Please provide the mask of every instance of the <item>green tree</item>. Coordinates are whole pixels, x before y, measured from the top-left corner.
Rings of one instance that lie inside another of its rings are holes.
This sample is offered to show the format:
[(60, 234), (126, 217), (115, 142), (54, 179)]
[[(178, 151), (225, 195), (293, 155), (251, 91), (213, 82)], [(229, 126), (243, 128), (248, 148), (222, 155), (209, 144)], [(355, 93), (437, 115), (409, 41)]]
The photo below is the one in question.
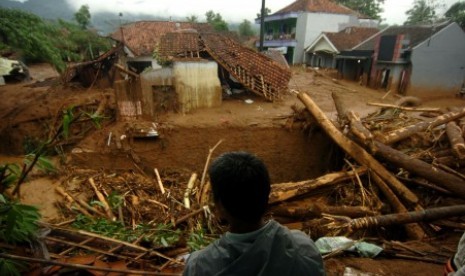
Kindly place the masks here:
[(219, 13), (215, 13), (211, 10), (207, 12), (206, 12), (205, 16), (206, 16), (207, 23), (208, 23), (217, 31), (227, 31), (229, 30), (228, 25), (223, 19), (221, 15)]
[(382, 7), (383, 3), (384, 5), (385, 0), (337, 0), (336, 2), (356, 11), (364, 15), (374, 19), (381, 19), (380, 15), (383, 10)]
[[(264, 11), (265, 16), (269, 16), (267, 15), (271, 14), (271, 10), (267, 7), (265, 7), (265, 13)], [(257, 18), (261, 18), (261, 10), (258, 14), (257, 12)]]
[(445, 12), (445, 17), (453, 21), (458, 23), (464, 30), (465, 28), (465, 2), (461, 1), (455, 3)]
[(82, 5), (78, 11), (74, 14), (74, 18), (79, 25), (80, 25), (82, 29), (86, 29), (90, 23), (91, 16), (88, 5)]
[(196, 23), (198, 22), (198, 17), (194, 15), (192, 15), (187, 17), (186, 18), (187, 22)]
[(0, 49), (9, 49), (15, 51), (21, 51), (25, 60), (34, 62), (45, 61), (51, 63), (58, 71), (62, 71), (65, 65), (58, 50), (56, 48), (51, 38), (56, 38), (60, 36), (59, 30), (51, 23), (43, 20), (39, 17), (30, 13), (18, 10), (8, 9), (0, 9), (0, 32), (3, 42), (0, 42)]
[(413, 7), (406, 11), (407, 19), (404, 23), (404, 25), (410, 25), (424, 23), (432, 23), (437, 19), (436, 10), (440, 5), (435, 1), (415, 0), (413, 4)]
[(239, 35), (242, 37), (250, 37), (256, 34), (252, 28), (251, 22), (249, 20), (245, 20), (239, 25), (238, 29), (239, 31)]

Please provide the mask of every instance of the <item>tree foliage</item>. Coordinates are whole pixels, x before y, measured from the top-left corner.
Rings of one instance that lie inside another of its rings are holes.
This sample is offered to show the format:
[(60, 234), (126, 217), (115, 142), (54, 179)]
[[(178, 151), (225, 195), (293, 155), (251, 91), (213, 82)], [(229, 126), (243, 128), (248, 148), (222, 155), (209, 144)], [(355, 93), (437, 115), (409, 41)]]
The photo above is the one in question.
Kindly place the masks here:
[(91, 18), (90, 10), (88, 5), (82, 5), (78, 11), (74, 14), (74, 18), (79, 25), (82, 29), (86, 29), (89, 26)]
[(436, 1), (416, 0), (413, 2), (413, 7), (406, 11), (407, 19), (404, 23), (404, 25), (410, 25), (424, 23), (430, 23), (434, 22), (437, 18), (436, 10), (439, 5)]
[[(269, 16), (267, 15), (271, 14), (271, 10), (267, 7), (265, 7), (265, 11), (264, 12), (265, 16)], [(258, 14), (257, 12), (257, 18), (261, 18), (261, 10)]]
[(215, 13), (211, 10), (207, 12), (206, 12), (205, 16), (206, 16), (207, 23), (208, 23), (217, 31), (227, 31), (229, 30), (228, 25), (223, 19), (221, 15), (219, 13)]
[(197, 23), (198, 21), (198, 17), (196, 15), (193, 15), (186, 17), (187, 22), (193, 23)]
[(465, 28), (465, 3), (464, 1), (460, 1), (455, 3), (446, 11), (445, 16), (447, 18), (453, 21), (458, 23), (464, 30)]
[(238, 28), (239, 34), (242, 37), (250, 37), (254, 35), (255, 35), (255, 33), (253, 29), (252, 30), (252, 25), (250, 21), (248, 20), (244, 20), (239, 26)]
[(385, 0), (337, 0), (338, 3), (343, 5), (364, 15), (374, 19), (381, 19), (380, 15), (383, 10), (382, 7), (383, 3), (384, 5)]
[(44, 20), (37, 16), (30, 13), (18, 10), (8, 9), (0, 9), (0, 47), (0, 51), (20, 52), (26, 62), (47, 62), (51, 64), (60, 72), (64, 70), (66, 62), (71, 61), (80, 61), (91, 58), (99, 52), (108, 50), (110, 47), (110, 42), (94, 33), (83, 29), (76, 24), (60, 20), (54, 21)]

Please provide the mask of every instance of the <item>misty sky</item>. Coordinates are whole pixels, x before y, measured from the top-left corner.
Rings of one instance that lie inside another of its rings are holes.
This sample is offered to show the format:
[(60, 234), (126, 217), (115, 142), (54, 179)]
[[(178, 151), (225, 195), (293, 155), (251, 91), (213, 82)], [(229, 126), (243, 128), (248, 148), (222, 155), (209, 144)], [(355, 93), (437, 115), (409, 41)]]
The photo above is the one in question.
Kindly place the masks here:
[[(227, 22), (242, 22), (245, 18), (252, 22), (255, 18), (261, 7), (261, 0), (236, 0), (232, 1), (218, 0), (97, 0), (66, 0), (77, 9), (84, 4), (89, 5), (91, 12), (104, 11), (114, 12), (117, 14), (120, 12), (135, 12), (147, 13), (167, 17), (171, 16), (184, 18), (191, 15), (196, 15), (201, 21), (205, 19), (205, 12), (209, 10), (220, 13)], [(413, 0), (385, 0), (384, 9), (382, 16), (386, 23), (391, 24), (402, 24), (406, 18), (405, 11), (412, 7)], [(275, 12), (293, 2), (295, 0), (266, 0), (266, 6)], [(439, 12), (443, 14), (446, 9), (459, 0), (438, 0), (445, 5)]]

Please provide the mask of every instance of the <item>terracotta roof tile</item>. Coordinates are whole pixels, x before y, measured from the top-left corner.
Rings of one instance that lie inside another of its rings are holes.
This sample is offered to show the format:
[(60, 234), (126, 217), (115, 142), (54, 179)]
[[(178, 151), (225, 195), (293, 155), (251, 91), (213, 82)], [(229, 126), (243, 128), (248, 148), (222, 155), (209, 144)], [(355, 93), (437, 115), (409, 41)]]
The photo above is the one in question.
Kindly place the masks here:
[(155, 47), (159, 42), (161, 37), (165, 34), (171, 32), (184, 29), (208, 29), (205, 23), (176, 22), (170, 21), (141, 21), (133, 23), (122, 26), (122, 33), (120, 29), (118, 29), (110, 36), (117, 41), (123, 41), (122, 37), (123, 35), (125, 45), (137, 56), (151, 55)]
[(278, 14), (292, 12), (301, 12), (299, 11), (314, 13), (323, 13), (344, 14), (354, 14), (359, 15), (356, 11), (350, 9), (342, 5), (336, 3), (330, 0), (298, 0), (273, 14)]
[(379, 32), (380, 30), (376, 28), (353, 27), (349, 27), (336, 33), (329, 32), (325, 33), (326, 36), (337, 49), (338, 51), (347, 50), (352, 48), (367, 39)]
[(206, 53), (212, 58), (248, 89), (253, 92), (266, 98), (271, 101), (281, 98), (287, 90), (291, 74), (289, 67), (281, 64), (268, 57), (242, 45), (234, 39), (226, 34), (214, 33), (194, 33), (178, 32), (176, 33), (168, 33), (162, 37), (159, 46), (159, 54), (164, 57), (173, 58), (173, 60), (189, 60), (196, 56), (196, 51), (202, 51), (199, 56), (204, 58)]

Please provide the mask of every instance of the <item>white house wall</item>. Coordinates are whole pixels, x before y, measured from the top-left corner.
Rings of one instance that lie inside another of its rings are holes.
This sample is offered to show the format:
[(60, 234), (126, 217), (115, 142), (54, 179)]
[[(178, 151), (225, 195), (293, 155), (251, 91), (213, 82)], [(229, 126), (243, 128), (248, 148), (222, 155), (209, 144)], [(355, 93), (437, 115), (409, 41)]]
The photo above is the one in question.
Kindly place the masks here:
[(359, 26), (358, 17), (351, 15), (332, 14), (322, 13), (301, 13), (297, 19), (296, 37), (297, 43), (294, 54), (294, 63), (296, 64), (303, 63), (304, 51), (322, 32), (338, 32), (346, 27), (355, 26)]
[(460, 89), (464, 81), (465, 75), (465, 34), (458, 25), (454, 23), (440, 31), (433, 36), (413, 49), (411, 60), (412, 62), (412, 74), (408, 91), (410, 95), (414, 94), (420, 96), (442, 96), (445, 94), (450, 94), (457, 93)]
[(137, 57), (127, 57), (127, 61), (130, 62), (151, 62), (153, 70), (154, 69), (158, 69), (162, 68), (153, 57), (149, 56), (139, 56)]

